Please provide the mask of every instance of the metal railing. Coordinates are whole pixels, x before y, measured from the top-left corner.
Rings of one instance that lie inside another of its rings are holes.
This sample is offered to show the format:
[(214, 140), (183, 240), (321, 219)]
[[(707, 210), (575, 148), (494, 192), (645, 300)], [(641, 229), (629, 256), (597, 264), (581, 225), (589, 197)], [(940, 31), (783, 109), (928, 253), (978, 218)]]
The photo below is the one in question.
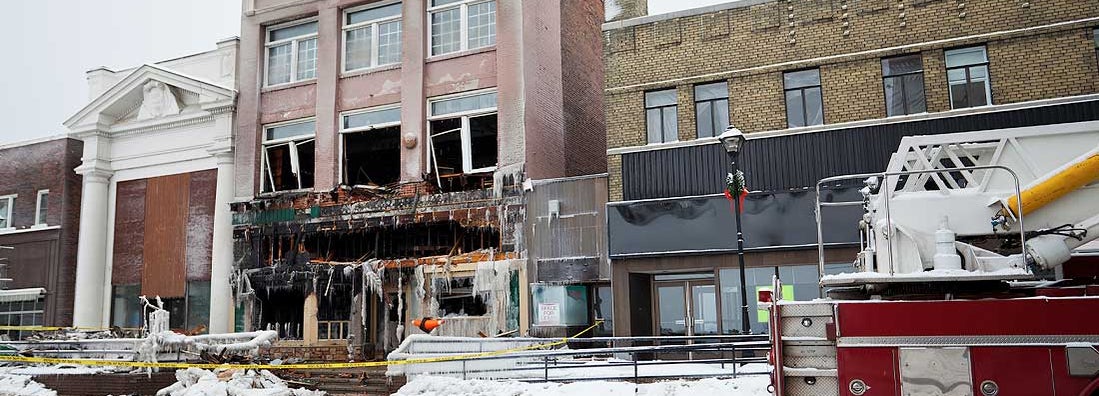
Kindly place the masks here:
[[(617, 337), (572, 338), (567, 341), (567, 349), (521, 351), (489, 356), (451, 359), (438, 363), (415, 363), (410, 366), (421, 365), (426, 369), (404, 374), (460, 375), (462, 379), (477, 378), (505, 378), (528, 382), (560, 382), (626, 380), (638, 381), (681, 378), (735, 377), (745, 375), (767, 375), (770, 371), (742, 371), (739, 366), (750, 363), (766, 363), (766, 353), (770, 347), (767, 335), (716, 335), (712, 336)], [(642, 367), (674, 367), (682, 365), (706, 365), (706, 370), (692, 374), (684, 370), (662, 370), (663, 372), (643, 374)], [(596, 371), (611, 371), (611, 374), (577, 376), (574, 369), (583, 369), (590, 373)], [(438, 353), (430, 357), (444, 357), (448, 354)], [(619, 371), (620, 367), (633, 370)], [(543, 339), (549, 343), (555, 339)]]
[[(978, 165), (961, 167), (874, 173), (869, 173), (835, 176), (822, 179), (816, 183), (816, 203), (815, 210), (818, 256), (819, 275), (823, 275), (825, 270), (823, 231), (821, 207), (856, 206), (862, 205), (863, 201), (821, 202), (821, 186), (826, 183), (844, 180), (865, 179), (873, 177), (880, 178), (879, 189), (879, 194), (885, 194), (883, 208), (885, 212), (887, 232), (892, 232), (892, 218), (890, 207), (894, 186), (890, 181), (901, 176), (914, 175), (946, 173), (968, 170), (1000, 170), (1005, 171), (1013, 177), (1015, 197), (1021, 197), (1021, 189), (1020, 180), (1016, 172), (1008, 167), (1000, 165)], [(1019, 210), (1017, 219), (1022, 255), (1027, 255), (1025, 231), (1022, 210)], [(888, 261), (890, 270), (889, 275), (894, 275), (895, 270), (893, 244), (892, 239), (889, 239), (887, 245)], [(864, 271), (871, 271), (871, 269), (864, 269)], [(864, 245), (859, 249), (865, 249)], [(1022, 204), (1020, 200), (1020, 209)]]

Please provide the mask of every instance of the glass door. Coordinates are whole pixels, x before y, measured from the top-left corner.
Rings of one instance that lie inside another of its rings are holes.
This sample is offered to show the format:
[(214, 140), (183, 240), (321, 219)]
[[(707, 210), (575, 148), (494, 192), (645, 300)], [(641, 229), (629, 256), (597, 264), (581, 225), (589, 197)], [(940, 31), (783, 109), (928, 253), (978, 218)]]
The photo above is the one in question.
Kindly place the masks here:
[(712, 280), (688, 280), (686, 281), (665, 281), (656, 283), (657, 305), (657, 334), (665, 336), (719, 335), (719, 322), (716, 289)]
[(713, 283), (708, 281), (704, 283), (698, 282), (688, 282), (691, 292), (691, 307), (690, 312), (693, 320), (690, 329), (689, 335), (715, 335), (719, 334), (718, 324), (719, 324), (716, 289)]
[(656, 335), (664, 336), (682, 336), (687, 335), (687, 309), (685, 289), (685, 282), (678, 282), (658, 283), (656, 287), (658, 311)]

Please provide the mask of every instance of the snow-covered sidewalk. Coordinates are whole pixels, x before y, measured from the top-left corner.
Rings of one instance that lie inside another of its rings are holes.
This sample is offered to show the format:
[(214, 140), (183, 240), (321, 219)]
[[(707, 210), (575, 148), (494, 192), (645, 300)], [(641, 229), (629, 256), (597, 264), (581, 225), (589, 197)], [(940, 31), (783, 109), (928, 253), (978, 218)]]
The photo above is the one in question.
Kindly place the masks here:
[[(527, 383), (515, 381), (463, 380), (450, 377), (419, 376), (401, 388), (395, 395), (500, 396), (546, 396), (569, 395), (635, 395), (635, 385), (629, 382), (587, 381), (568, 383)], [(770, 396), (767, 387), (770, 381), (767, 375), (757, 375), (726, 379), (708, 378), (695, 381), (687, 380), (678, 380), (637, 385), (637, 395), (683, 396), (692, 395), (755, 396)]]

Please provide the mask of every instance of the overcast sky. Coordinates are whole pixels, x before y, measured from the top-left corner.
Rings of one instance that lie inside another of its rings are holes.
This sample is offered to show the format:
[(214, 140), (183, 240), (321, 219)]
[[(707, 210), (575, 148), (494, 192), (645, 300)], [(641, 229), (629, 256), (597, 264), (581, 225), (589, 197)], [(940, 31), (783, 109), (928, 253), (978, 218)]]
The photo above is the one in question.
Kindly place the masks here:
[[(67, 132), (61, 123), (89, 101), (84, 72), (100, 65), (116, 70), (212, 49), (220, 39), (239, 35), (240, 0), (4, 0), (7, 10), (5, 23), (0, 24), (0, 36), (8, 38), (0, 66), (0, 117), (6, 121), (0, 131), (0, 143), (37, 138)], [(649, 0), (649, 13), (655, 14), (721, 3), (729, 0)]]

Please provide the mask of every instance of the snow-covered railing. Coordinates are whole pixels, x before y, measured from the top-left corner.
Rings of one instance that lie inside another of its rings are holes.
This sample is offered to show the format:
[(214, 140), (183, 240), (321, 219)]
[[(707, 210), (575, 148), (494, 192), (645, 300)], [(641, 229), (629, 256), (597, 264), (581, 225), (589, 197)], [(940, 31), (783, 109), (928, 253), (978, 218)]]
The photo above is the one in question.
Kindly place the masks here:
[[(525, 338), (498, 339), (485, 338), (443, 337), (420, 335), (413, 339), (406, 339), (399, 349), (389, 355), (389, 360), (429, 360), (425, 362), (390, 365), (386, 374), (392, 376), (403, 375), (407, 378), (425, 374), (454, 376), (465, 378), (507, 378), (538, 381), (616, 379), (734, 376), (740, 374), (762, 374), (737, 372), (736, 365), (763, 362), (763, 356), (769, 345), (765, 336), (637, 337), (611, 337), (570, 339), (568, 343), (585, 344), (598, 343), (635, 345), (640, 344), (681, 344), (669, 345), (545, 350), (530, 347), (554, 342), (561, 339)], [(677, 360), (643, 360), (669, 356), (678, 354)], [(746, 351), (758, 352), (760, 357), (755, 357)], [(484, 354), (494, 351), (500, 354)], [(514, 343), (510, 349), (508, 343)]]
[[(421, 359), (502, 351), (517, 348), (524, 348), (554, 341), (541, 338), (491, 338), (435, 336), (424, 334), (413, 334), (404, 339), (398, 347), (386, 357), (389, 361), (400, 360)], [(465, 361), (448, 361), (425, 363), (389, 365), (387, 371), (388, 376), (411, 376), (430, 373), (461, 372), (472, 365), (481, 370), (505, 369), (523, 363), (534, 362), (532, 360), (519, 356), (514, 358), (486, 360), (472, 364)]]

